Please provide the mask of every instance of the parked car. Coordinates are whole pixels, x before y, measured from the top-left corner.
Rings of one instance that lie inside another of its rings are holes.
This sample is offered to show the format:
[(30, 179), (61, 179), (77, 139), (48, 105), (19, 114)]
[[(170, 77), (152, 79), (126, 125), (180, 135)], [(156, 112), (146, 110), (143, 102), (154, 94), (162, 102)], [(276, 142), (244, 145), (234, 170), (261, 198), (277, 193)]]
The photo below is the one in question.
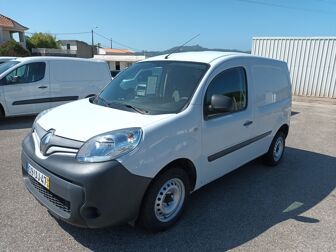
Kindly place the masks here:
[(95, 95), (112, 80), (108, 66), (104, 61), (59, 57), (27, 57), (9, 61), (0, 65), (0, 116), (14, 116), (36, 114), (46, 109), (57, 106), (66, 102), (76, 100)]
[(11, 60), (14, 60), (18, 58), (18, 57), (3, 56), (1, 57), (0, 58), (0, 64), (7, 62)]
[(56, 217), (74, 225), (93, 228), (129, 223), (140, 223), (150, 231), (162, 231), (172, 226), (180, 217), (189, 199), (190, 193), (261, 155), (267, 164), (276, 165), (281, 161), (289, 128), (291, 108), (291, 85), (286, 63), (280, 61), (243, 54), (216, 52), (190, 52), (155, 57), (135, 64), (118, 75), (98, 96), (74, 102), (40, 113), (34, 122), (32, 131), (22, 142), (22, 169), (24, 182), (29, 191)]

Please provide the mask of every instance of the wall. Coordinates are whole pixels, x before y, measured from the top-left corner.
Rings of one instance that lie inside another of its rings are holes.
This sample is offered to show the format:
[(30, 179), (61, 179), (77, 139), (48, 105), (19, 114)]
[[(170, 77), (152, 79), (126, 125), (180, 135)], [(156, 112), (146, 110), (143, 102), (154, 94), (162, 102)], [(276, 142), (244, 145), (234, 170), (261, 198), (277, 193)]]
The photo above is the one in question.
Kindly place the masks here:
[(78, 42), (77, 43), (77, 57), (86, 58), (92, 58), (92, 49), (90, 45), (84, 43)]
[(32, 48), (32, 55), (35, 56), (55, 56), (72, 57), (76, 57), (77, 55), (77, 51), (71, 50), (56, 49), (46, 48)]
[(94, 55), (94, 58), (97, 59), (103, 60), (107, 62), (110, 68), (110, 70), (115, 70), (116, 68), (116, 62), (120, 62), (120, 68), (121, 70), (128, 67), (130, 65), (134, 63), (145, 59), (145, 56), (141, 55)]
[(252, 54), (286, 61), (289, 67), (292, 84), (292, 91), (294, 95), (322, 97), (336, 98), (336, 37), (328, 37), (324, 38), (320, 37), (312, 38), (281, 38), (269, 38), (260, 37), (256, 38), (253, 38), (252, 47)]
[(2, 28), (1, 26), (0, 31), (1, 35), (0, 36), (0, 43), (3, 43), (8, 41), (12, 39), (10, 33), (10, 31)]

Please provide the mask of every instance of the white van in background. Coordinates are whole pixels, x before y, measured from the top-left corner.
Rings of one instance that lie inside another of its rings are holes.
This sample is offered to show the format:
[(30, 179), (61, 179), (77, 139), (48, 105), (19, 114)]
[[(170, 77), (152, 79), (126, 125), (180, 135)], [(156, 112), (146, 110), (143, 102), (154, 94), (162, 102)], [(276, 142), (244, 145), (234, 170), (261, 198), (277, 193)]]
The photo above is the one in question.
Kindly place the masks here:
[(34, 114), (38, 113), (46, 109), (57, 106), (66, 102), (76, 100), (95, 95), (112, 80), (111, 75), (107, 64), (103, 61), (88, 59), (84, 59), (60, 57), (27, 57), (8, 61), (0, 65), (0, 116), (14, 116)]
[(11, 60), (14, 60), (18, 58), (18, 57), (7, 56), (3, 56), (1, 57), (0, 58), (0, 64), (7, 62)]

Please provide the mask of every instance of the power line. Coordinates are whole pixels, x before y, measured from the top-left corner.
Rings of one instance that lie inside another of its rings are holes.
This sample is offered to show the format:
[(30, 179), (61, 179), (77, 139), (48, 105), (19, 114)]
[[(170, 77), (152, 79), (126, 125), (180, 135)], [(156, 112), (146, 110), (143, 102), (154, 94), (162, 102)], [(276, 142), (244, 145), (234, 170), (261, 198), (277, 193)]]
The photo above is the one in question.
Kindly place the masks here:
[(105, 39), (110, 41), (111, 39), (112, 38), (107, 38), (107, 37), (101, 34), (94, 31), (94, 35), (95, 34)]
[(314, 0), (317, 2), (325, 4), (330, 4), (335, 5), (336, 3), (335, 1), (329, 0)]
[[(79, 32), (63, 33), (53, 33), (47, 32), (47, 33), (55, 36), (60, 35), (77, 35), (84, 34), (88, 34), (91, 32)], [(28, 34), (33, 34), (38, 32), (25, 32)]]
[(54, 33), (54, 35), (75, 35), (84, 34), (88, 34), (91, 32), (78, 32), (76, 33)]
[(111, 38), (109, 38), (101, 34), (94, 31), (94, 35), (95, 34), (109, 41), (111, 41), (112, 39), (113, 43), (114, 43), (127, 48), (131, 49), (135, 51), (142, 51), (138, 49), (125, 44), (125, 43), (120, 42)]
[(234, 0), (236, 1), (248, 3), (253, 4), (268, 6), (273, 7), (283, 8), (287, 9), (303, 11), (307, 12), (324, 13), (322, 14), (335, 15), (336, 13), (334, 12), (329, 12), (331, 11), (312, 9), (308, 8), (298, 7), (281, 4), (276, 3), (266, 2), (255, 0)]
[[(94, 34), (100, 37), (109, 41), (109, 42), (113, 41), (113, 43), (117, 44), (126, 48), (136, 51), (141, 51), (141, 50), (130, 46), (126, 44), (113, 39), (106, 36), (102, 34), (98, 33), (95, 31), (93, 31)], [(60, 33), (52, 33), (48, 32), (48, 34), (50, 34), (54, 36), (74, 35), (80, 35), (87, 34), (91, 34), (91, 31), (87, 31), (89, 32), (78, 32)], [(25, 33), (33, 35), (31, 34), (37, 33), (35, 32), (27, 32)], [(108, 49), (108, 46), (107, 47)]]

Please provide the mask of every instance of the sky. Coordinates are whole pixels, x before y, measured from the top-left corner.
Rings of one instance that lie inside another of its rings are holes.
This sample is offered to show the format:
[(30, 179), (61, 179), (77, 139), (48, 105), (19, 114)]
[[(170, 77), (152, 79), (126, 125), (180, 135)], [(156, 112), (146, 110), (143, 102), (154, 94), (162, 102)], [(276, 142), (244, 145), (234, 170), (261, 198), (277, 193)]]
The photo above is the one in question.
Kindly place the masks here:
[(201, 34), (188, 45), (199, 45), (209, 48), (234, 49), (247, 51), (251, 49), (252, 37), (263, 36), (336, 36), (336, 0), (193, 0), (97, 0), (93, 1), (65, 0), (52, 1), (48, 0), (0, 0), (0, 14), (11, 18), (29, 28), (28, 33), (41, 32), (53, 33), (57, 39), (71, 39), (80, 40), (91, 43), (91, 30), (95, 30), (94, 43), (100, 43), (104, 47), (110, 47), (112, 38), (112, 48), (126, 48), (138, 51), (165, 50), (184, 43), (195, 35)]

